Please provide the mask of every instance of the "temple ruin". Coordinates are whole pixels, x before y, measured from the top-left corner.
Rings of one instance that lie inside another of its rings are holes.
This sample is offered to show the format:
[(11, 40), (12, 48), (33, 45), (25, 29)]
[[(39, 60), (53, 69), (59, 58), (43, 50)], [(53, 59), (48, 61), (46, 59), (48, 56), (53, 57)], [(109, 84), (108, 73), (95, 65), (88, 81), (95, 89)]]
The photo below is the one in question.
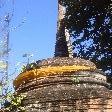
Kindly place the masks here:
[(23, 102), (23, 106), (24, 105), (27, 112), (112, 112), (112, 93), (110, 89), (109, 91), (109, 85), (110, 85), (107, 81), (105, 73), (104, 73), (96, 68), (95, 64), (88, 60), (86, 60), (78, 58), (73, 58), (72, 47), (69, 34), (63, 22), (64, 15), (65, 11), (64, 7), (59, 2), (58, 7), (59, 11), (58, 18), (58, 22), (56, 40), (55, 50), (55, 54), (53, 58), (43, 59), (44, 60), (39, 60), (36, 62), (26, 66), (26, 68), (23, 72), (18, 75), (14, 82), (15, 91), (19, 94), (27, 94)]

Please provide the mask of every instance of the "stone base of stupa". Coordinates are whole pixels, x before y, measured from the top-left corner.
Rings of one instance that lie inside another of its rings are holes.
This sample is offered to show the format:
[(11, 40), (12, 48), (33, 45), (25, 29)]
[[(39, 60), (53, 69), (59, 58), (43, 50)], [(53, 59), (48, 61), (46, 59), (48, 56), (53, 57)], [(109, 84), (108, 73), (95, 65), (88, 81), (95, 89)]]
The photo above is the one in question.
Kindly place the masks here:
[(22, 73), (15, 79), (14, 84), (16, 90), (18, 94), (26, 93), (26, 97), (23, 101), (23, 107), (24, 105), (27, 111), (28, 112), (112, 112), (112, 92), (108, 89), (109, 85), (106, 80), (106, 76), (100, 71), (96, 69), (94, 64), (92, 62), (81, 59), (73, 58), (53, 58), (45, 60), (38, 61), (38, 62), (35, 69), (31, 68), (30, 68)]

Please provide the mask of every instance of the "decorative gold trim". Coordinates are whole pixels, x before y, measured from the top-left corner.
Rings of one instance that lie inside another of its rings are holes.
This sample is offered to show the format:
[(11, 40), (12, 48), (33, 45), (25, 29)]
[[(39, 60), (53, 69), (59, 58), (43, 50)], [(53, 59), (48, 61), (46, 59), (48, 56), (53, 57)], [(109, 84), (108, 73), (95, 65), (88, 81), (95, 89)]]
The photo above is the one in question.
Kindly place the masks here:
[(93, 70), (97, 68), (95, 67), (82, 66), (78, 66), (74, 65), (72, 66), (61, 66), (51, 67), (49, 66), (44, 68), (36, 69), (35, 69), (21, 73), (14, 81), (13, 83), (15, 87), (19, 87), (17, 86), (21, 85), (22, 82), (25, 82), (32, 79), (41, 77), (45, 77), (49, 75), (63, 74), (67, 72), (71, 72), (83, 70)]

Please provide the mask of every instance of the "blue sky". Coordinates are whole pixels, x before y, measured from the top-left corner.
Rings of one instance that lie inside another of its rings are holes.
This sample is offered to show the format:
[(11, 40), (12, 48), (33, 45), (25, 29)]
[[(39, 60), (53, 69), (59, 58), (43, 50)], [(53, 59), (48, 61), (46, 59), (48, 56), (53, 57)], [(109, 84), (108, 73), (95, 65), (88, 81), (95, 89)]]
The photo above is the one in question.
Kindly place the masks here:
[[(15, 0), (14, 7), (14, 15), (10, 24), (10, 26), (12, 30), (10, 33), (10, 44), (9, 44), (11, 49), (9, 59), (10, 69), (9, 67), (9, 72), (13, 73), (17, 63), (19, 62), (21, 63), (19, 67), (24, 63), (28, 60), (27, 59), (22, 57), (23, 54), (25, 53), (29, 53), (35, 55), (29, 59), (31, 60), (29, 61), (36, 60), (51, 57), (53, 57), (54, 53), (55, 41), (56, 34), (57, 16), (57, 0)], [(24, 22), (24, 23), (21, 22), (25, 21)], [(16, 29), (14, 30), (13, 30), (14, 28)], [(18, 27), (16, 28), (14, 27)]]

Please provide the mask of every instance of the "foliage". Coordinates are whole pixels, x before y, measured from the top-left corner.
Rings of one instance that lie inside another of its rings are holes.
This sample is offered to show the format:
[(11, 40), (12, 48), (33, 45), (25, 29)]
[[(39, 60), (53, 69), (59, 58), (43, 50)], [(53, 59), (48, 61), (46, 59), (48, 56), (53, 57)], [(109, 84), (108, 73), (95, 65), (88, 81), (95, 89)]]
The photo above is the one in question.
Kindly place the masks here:
[(23, 107), (22, 106), (22, 100), (27, 96), (23, 95), (19, 95), (17, 96), (11, 95), (10, 97), (9, 95), (10, 102), (9, 103), (11, 104), (7, 105), (6, 106), (6, 110), (11, 111), (24, 112), (25, 112), (25, 108)]
[(25, 94), (21, 94), (19, 95), (13, 94), (10, 92), (9, 91), (6, 95), (2, 95), (0, 98), (0, 103), (4, 105), (1, 107), (3, 107), (2, 111), (3, 110), (6, 112), (10, 112), (14, 111), (15, 112), (15, 111), (20, 112), (25, 112), (25, 109), (22, 105), (22, 103), (23, 99), (27, 96)]
[[(10, 112), (14, 111), (15, 112), (15, 111), (20, 112), (25, 112), (25, 108), (23, 107), (22, 106), (22, 101), (25, 97), (27, 95), (23, 94), (18, 95), (15, 93), (13, 94), (12, 92), (8, 90), (9, 86), (9, 82), (10, 82), (8, 78), (6, 79), (8, 80), (4, 80), (4, 78), (3, 78), (0, 83), (0, 109), (1, 107), (4, 108), (0, 110), (0, 112)], [(0, 67), (3, 68), (4, 68), (5, 64), (4, 66), (4, 62), (3, 64), (1, 60)]]
[(37, 68), (39, 68), (38, 64), (35, 62), (34, 63), (26, 64), (28, 65), (23, 65), (21, 69), (21, 73), (27, 71)]
[(69, 31), (72, 38), (73, 37), (74, 56), (80, 57), (85, 59), (89, 59), (95, 63), (99, 69), (102, 69), (107, 75), (111, 75), (112, 73), (112, 61), (111, 59), (112, 55), (111, 51), (112, 52), (112, 29), (111, 30), (112, 24), (111, 11), (110, 4), (111, 0), (76, 0), (78, 1), (70, 0), (59, 0), (59, 3), (65, 6), (66, 6), (66, 14), (64, 19), (65, 21), (66, 27)]

